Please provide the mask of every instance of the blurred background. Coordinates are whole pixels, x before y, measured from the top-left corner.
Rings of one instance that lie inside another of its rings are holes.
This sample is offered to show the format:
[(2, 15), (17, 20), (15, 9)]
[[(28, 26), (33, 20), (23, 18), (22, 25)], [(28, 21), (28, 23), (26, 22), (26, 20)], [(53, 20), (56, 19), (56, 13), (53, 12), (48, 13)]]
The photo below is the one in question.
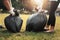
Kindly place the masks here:
[[(47, 0), (11, 0), (12, 2), (13, 8), (14, 6), (17, 10), (18, 8), (18, 11), (22, 14), (31, 14), (37, 10), (42, 8), (42, 10), (48, 12), (48, 10), (50, 6), (50, 2)], [(60, 3), (56, 11), (56, 15), (60, 15)], [(1, 8), (0, 11), (1, 12), (6, 12), (4, 6), (3, 9), (4, 7), (3, 11)], [(48, 14), (47, 12), (46, 14)], [(1, 4), (0, 3), (0, 5), (1, 5)]]

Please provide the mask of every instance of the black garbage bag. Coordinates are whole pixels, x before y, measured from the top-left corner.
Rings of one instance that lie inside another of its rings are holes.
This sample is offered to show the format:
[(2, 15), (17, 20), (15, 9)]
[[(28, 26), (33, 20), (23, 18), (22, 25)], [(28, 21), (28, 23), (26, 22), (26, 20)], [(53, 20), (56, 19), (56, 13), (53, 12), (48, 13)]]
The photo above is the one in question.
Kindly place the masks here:
[(4, 20), (5, 25), (8, 31), (15, 32), (13, 33), (17, 32), (20, 32), (20, 30), (22, 26), (23, 20), (18, 16), (14, 16), (8, 15), (10, 16), (7, 16)]
[(43, 13), (34, 13), (36, 14), (32, 14), (27, 20), (26, 25), (26, 31), (32, 31), (37, 32), (44, 31), (44, 28), (46, 24), (47, 20), (47, 18), (45, 14)]

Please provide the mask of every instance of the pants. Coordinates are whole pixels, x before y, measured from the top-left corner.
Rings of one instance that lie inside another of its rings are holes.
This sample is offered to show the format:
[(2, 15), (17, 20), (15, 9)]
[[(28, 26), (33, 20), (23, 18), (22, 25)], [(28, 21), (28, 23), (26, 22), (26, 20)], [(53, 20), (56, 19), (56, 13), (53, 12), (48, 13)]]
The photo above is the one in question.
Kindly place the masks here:
[(56, 17), (55, 16), (55, 12), (59, 4), (60, 0), (59, 1), (55, 2), (57, 1), (51, 1), (50, 9), (48, 11), (49, 15), (49, 19), (48, 20), (47, 25), (55, 26)]

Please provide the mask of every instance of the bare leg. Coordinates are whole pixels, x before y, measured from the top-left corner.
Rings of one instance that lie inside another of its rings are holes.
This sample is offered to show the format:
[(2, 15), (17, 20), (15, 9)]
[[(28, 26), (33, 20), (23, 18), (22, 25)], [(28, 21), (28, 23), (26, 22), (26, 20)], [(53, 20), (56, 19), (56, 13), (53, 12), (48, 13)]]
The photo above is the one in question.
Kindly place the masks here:
[(14, 10), (13, 12), (14, 8), (12, 7), (11, 0), (3, 0), (3, 2), (7, 10), (8, 11), (13, 15), (15, 15)]
[(10, 10), (10, 4), (8, 0), (4, 0), (3, 2), (8, 11)]

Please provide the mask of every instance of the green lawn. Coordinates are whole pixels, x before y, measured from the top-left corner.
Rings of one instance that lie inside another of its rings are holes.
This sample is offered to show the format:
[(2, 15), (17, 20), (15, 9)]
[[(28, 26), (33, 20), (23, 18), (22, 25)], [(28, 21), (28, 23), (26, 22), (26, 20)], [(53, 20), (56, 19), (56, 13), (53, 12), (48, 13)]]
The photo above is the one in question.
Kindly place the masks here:
[[(4, 29), (0, 29), (0, 40), (60, 40), (60, 17), (59, 16), (55, 17), (57, 18), (56, 21), (55, 32), (53, 33), (49, 33), (41, 32), (37, 33), (33, 32), (25, 32), (26, 22), (26, 21), (29, 16), (30, 15), (21, 15), (21, 17), (23, 20), (24, 21), (21, 29), (19, 33), (11, 33), (6, 30), (6, 28)], [(0, 25), (1, 23), (4, 27), (4, 18), (9, 14), (0, 14)]]

